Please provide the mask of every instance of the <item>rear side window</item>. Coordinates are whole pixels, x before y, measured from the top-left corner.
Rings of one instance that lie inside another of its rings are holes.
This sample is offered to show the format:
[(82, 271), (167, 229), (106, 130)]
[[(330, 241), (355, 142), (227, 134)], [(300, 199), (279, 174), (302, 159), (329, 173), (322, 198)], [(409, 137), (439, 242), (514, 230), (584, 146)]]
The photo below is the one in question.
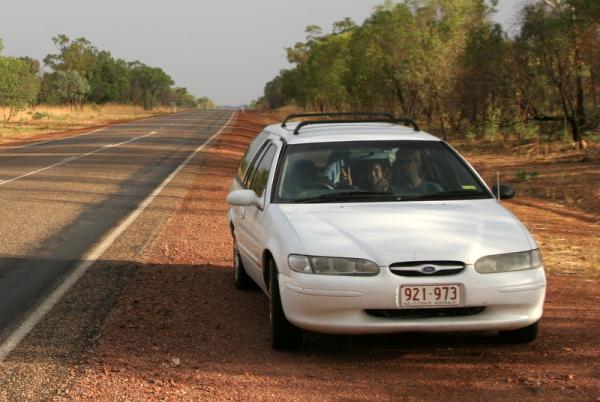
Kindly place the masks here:
[(264, 191), (267, 185), (268, 179), (276, 152), (276, 148), (275, 145), (271, 144), (262, 155), (262, 159), (261, 159), (253, 173), (249, 183), (249, 188), (255, 192), (260, 199), (264, 193)]
[(237, 175), (242, 181), (245, 176), (249, 166), (256, 155), (261, 148), (266, 139), (269, 134), (270, 133), (266, 131), (261, 131), (254, 140), (249, 146), (240, 164)]

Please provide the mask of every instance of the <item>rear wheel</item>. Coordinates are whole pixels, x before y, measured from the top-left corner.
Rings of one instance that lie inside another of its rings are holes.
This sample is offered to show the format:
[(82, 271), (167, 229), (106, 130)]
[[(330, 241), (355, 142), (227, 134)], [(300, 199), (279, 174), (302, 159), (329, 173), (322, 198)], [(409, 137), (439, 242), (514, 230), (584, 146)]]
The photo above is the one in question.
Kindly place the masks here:
[(237, 244), (234, 237), (233, 246), (233, 257), (234, 279), (234, 285), (237, 289), (242, 290), (248, 290), (254, 288), (254, 283), (252, 279), (247, 274), (243, 265), (239, 252), (237, 248)]
[(281, 350), (298, 348), (302, 343), (303, 331), (289, 322), (285, 316), (280, 295), (278, 279), (278, 272), (275, 263), (271, 259), (269, 270), (270, 279), (269, 284), (270, 301), (269, 305), (270, 311), (270, 322), (272, 341), (272, 347)]
[(499, 333), (502, 339), (508, 342), (513, 343), (528, 343), (533, 341), (537, 338), (539, 326), (539, 321), (525, 327), (514, 330), (502, 331)]

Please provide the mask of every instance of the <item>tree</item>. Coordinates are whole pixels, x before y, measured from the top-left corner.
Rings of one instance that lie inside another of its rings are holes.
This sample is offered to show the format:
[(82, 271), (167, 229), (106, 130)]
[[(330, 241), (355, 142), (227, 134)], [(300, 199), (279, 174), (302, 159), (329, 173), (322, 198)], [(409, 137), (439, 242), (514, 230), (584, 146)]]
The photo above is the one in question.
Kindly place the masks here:
[(82, 37), (72, 41), (65, 34), (60, 34), (51, 39), (60, 52), (57, 54), (48, 54), (44, 59), (44, 64), (56, 71), (76, 71), (83, 77), (91, 81), (94, 69), (95, 69), (99, 52), (97, 48), (91, 44), (88, 40)]
[(197, 105), (197, 99), (193, 95), (188, 92), (187, 88), (181, 87), (177, 87), (172, 90), (171, 99), (170, 103), (178, 107), (183, 108), (195, 108)]
[(45, 65), (54, 70), (43, 79), (43, 98), (51, 103), (64, 102), (74, 105), (85, 100), (101, 104), (108, 102), (135, 103), (149, 109), (159, 105), (168, 105), (172, 102), (195, 106), (195, 98), (180, 89), (171, 88), (175, 81), (161, 69), (149, 67), (139, 62), (127, 62), (123, 60), (115, 60), (108, 51), (101, 51), (84, 38), (73, 40), (62, 33), (52, 39), (59, 52), (55, 54), (48, 54), (44, 60)]
[(69, 70), (65, 71), (58, 71), (45, 75), (43, 85), (44, 100), (50, 103), (64, 103), (69, 104), (72, 108), (82, 104), (86, 96), (90, 91), (90, 86), (86, 79), (80, 75), (78, 71)]
[(96, 62), (94, 68), (90, 74), (90, 85), (91, 89), (89, 98), (92, 102), (100, 104), (110, 102), (129, 103), (131, 88), (130, 81), (130, 72), (126, 62), (123, 60), (114, 60), (108, 51), (100, 51), (97, 55)]
[(515, 90), (510, 72), (510, 42), (503, 31), (501, 25), (488, 23), (472, 30), (469, 34), (464, 52), (461, 58), (459, 72), (454, 87), (459, 99), (458, 107), (461, 118), (466, 119), (470, 125), (480, 129), (484, 129), (500, 122), (492, 122), (493, 118), (490, 114), (499, 113), (499, 119), (507, 123), (515, 119), (514, 107), (515, 101)]
[(356, 24), (352, 19), (347, 17), (342, 20), (334, 22), (333, 27), (333, 34), (340, 34), (353, 31), (357, 28)]
[(204, 110), (214, 109), (216, 106), (214, 102), (207, 97), (201, 97), (196, 100), (197, 105), (197, 108)]
[(173, 79), (161, 69), (148, 66), (137, 61), (129, 64), (132, 102), (141, 105), (147, 109), (151, 109), (158, 104), (168, 105), (170, 101), (171, 87), (174, 83)]
[(279, 75), (267, 84), (261, 101), (271, 108), (293, 103), (303, 107), (324, 110), (357, 110), (387, 111), (421, 120), (430, 130), (437, 127), (444, 138), (450, 133), (462, 133), (465, 125), (481, 133), (498, 133), (505, 127), (516, 126), (531, 120), (558, 122), (571, 127), (574, 141), (579, 141), (583, 132), (600, 126), (600, 2), (596, 0), (537, 0), (524, 7), (522, 31), (513, 39), (489, 19), (497, 4), (497, 0), (406, 0), (400, 3), (385, 0), (360, 27), (347, 18), (335, 23), (331, 34), (324, 34), (320, 26), (310, 25), (306, 28), (306, 40), (286, 49), (288, 60), (294, 68), (280, 71)]
[(305, 65), (305, 79), (304, 83), (310, 104), (315, 108), (322, 111), (331, 110), (342, 110), (348, 103), (348, 94), (343, 83), (343, 79), (347, 68), (346, 57), (350, 36), (350, 32), (328, 35), (313, 43), (311, 47), (311, 51)]
[(8, 109), (4, 116), (4, 121), (8, 123), (15, 112), (35, 102), (39, 91), (39, 84), (36, 73), (30, 63), (24, 60), (12, 57), (4, 57), (0, 56), (0, 105)]
[(419, 112), (419, 103), (416, 77), (418, 65), (412, 61), (416, 57), (413, 53), (417, 51), (416, 43), (418, 39), (414, 16), (410, 9), (405, 5), (387, 2), (377, 8), (371, 17), (359, 28), (354, 31), (350, 40), (348, 55), (348, 67), (345, 79), (345, 84), (355, 107), (373, 110), (400, 111), (404, 116), (415, 117)]
[(522, 108), (532, 119), (540, 121), (565, 121), (569, 123), (574, 143), (580, 143), (582, 130), (587, 122), (586, 105), (586, 81), (590, 68), (583, 54), (582, 36), (594, 21), (580, 15), (581, 8), (592, 3), (579, 0), (568, 1), (565, 6), (558, 2), (546, 1), (526, 7), (523, 12), (524, 23), (520, 34), (516, 41), (516, 69), (522, 100)]

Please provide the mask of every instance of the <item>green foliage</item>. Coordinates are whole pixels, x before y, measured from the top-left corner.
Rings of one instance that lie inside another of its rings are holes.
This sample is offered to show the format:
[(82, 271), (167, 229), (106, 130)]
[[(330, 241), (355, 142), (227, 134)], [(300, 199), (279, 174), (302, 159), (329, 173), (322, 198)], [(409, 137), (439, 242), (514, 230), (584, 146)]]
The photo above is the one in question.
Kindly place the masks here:
[(360, 26), (347, 19), (335, 23), (329, 35), (316, 25), (308, 26), (306, 40), (286, 49), (288, 60), (294, 67), (283, 71), (267, 84), (262, 102), (271, 109), (293, 103), (306, 108), (324, 110), (358, 110), (388, 111), (418, 119), (427, 127), (447, 135), (503, 138), (505, 128), (525, 129), (519, 137), (538, 137), (543, 128), (555, 134), (544, 136), (551, 138), (562, 134), (565, 120), (575, 141), (579, 141), (582, 130), (592, 131), (600, 125), (600, 4), (597, 0), (539, 0), (525, 4), (522, 11), (522, 28), (517, 36), (509, 37), (498, 24), (492, 23), (489, 17), (498, 1), (470, 0), (405, 0), (400, 3), (387, 0)]
[(109, 102), (125, 103), (129, 102), (131, 89), (129, 77), (129, 69), (127, 63), (122, 59), (114, 60), (108, 51), (100, 51), (97, 55), (93, 71), (90, 74), (90, 84), (91, 88), (89, 100), (94, 103), (101, 104)]
[(518, 170), (515, 175), (519, 182), (527, 182), (537, 177), (540, 174), (537, 172), (529, 172), (525, 170)]
[(8, 109), (4, 116), (4, 120), (8, 122), (15, 112), (28, 106), (36, 101), (39, 89), (39, 85), (36, 74), (31, 64), (24, 60), (12, 57), (0, 57), (0, 105)]
[(45, 65), (54, 70), (43, 75), (41, 100), (50, 103), (68, 103), (72, 105), (85, 101), (101, 105), (109, 102), (138, 104), (148, 109), (161, 105), (165, 106), (196, 107), (196, 99), (183, 88), (173, 88), (174, 80), (160, 68), (148, 66), (138, 61), (132, 62), (113, 58), (110, 52), (98, 49), (85, 38), (72, 39), (61, 33), (52, 39), (58, 50), (57, 54), (48, 54), (44, 60)]
[(357, 26), (355, 22), (350, 18), (346, 18), (344, 19), (333, 23), (333, 33), (336, 34), (341, 34), (346, 32), (350, 32), (357, 28)]
[(130, 76), (131, 94), (133, 103), (141, 105), (148, 110), (158, 105), (169, 105), (171, 100), (171, 87), (174, 83), (171, 77), (165, 73), (162, 69), (148, 66), (139, 62), (130, 63)]
[(42, 112), (38, 111), (39, 112), (35, 112), (32, 116), (32, 119), (37, 121), (38, 120), (49, 119), (51, 115), (46, 112)]
[(64, 71), (60, 70), (50, 74), (48, 74), (44, 77), (43, 90), (48, 98), (44, 99), (49, 103), (62, 104), (68, 104), (74, 107), (82, 104), (86, 96), (90, 91), (90, 86), (86, 79), (81, 76), (79, 72), (72, 70), (68, 70)]
[(53, 42), (60, 52), (57, 54), (49, 54), (44, 59), (44, 63), (55, 71), (76, 71), (80, 76), (89, 80), (92, 78), (93, 72), (96, 66), (98, 55), (98, 49), (94, 46), (85, 38), (79, 38), (72, 41), (64, 34), (60, 34), (56, 37), (52, 38)]
[(493, 130), (497, 131), (504, 122), (511, 122), (514, 118), (514, 88), (510, 73), (510, 66), (508, 65), (509, 41), (502, 30), (501, 26), (496, 24), (484, 23), (479, 28), (470, 30), (460, 64), (459, 79), (455, 86), (463, 115), (470, 125), (483, 127), (484, 132), (490, 133), (490, 114), (493, 118)]
[(343, 79), (346, 72), (346, 64), (345, 62), (348, 42), (350, 37), (349, 33), (345, 32), (339, 34), (331, 35), (323, 38), (313, 44), (311, 51), (304, 67), (306, 76), (305, 80), (306, 90), (306, 94), (313, 108), (323, 111), (341, 109), (348, 103), (348, 94), (343, 84)]
[(491, 140), (497, 140), (503, 138), (500, 134), (501, 119), (502, 113), (502, 108), (495, 106), (491, 101), (488, 105), (486, 112), (486, 119), (484, 127), (484, 138)]
[(216, 106), (212, 100), (211, 100), (207, 97), (201, 97), (196, 100), (196, 104), (198, 109), (205, 110), (214, 109)]
[(197, 99), (192, 95), (188, 92), (186, 88), (175, 88), (172, 92), (172, 97), (171, 104), (181, 108), (195, 108), (197, 105)]

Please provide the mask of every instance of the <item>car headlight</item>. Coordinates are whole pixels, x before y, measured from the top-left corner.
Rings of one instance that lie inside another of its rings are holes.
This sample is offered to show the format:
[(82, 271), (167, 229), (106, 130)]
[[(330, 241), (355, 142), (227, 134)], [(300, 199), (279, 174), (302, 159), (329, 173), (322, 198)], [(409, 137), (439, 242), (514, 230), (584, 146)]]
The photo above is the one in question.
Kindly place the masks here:
[(305, 273), (327, 275), (371, 276), (379, 274), (380, 269), (376, 264), (368, 260), (347, 258), (327, 257), (318, 257), (292, 254), (288, 258), (288, 262), (290, 269), (296, 272)]
[(508, 272), (525, 270), (538, 268), (543, 266), (543, 260), (539, 249), (529, 251), (496, 255), (481, 257), (475, 264), (475, 270), (480, 273), (488, 274), (489, 273)]

